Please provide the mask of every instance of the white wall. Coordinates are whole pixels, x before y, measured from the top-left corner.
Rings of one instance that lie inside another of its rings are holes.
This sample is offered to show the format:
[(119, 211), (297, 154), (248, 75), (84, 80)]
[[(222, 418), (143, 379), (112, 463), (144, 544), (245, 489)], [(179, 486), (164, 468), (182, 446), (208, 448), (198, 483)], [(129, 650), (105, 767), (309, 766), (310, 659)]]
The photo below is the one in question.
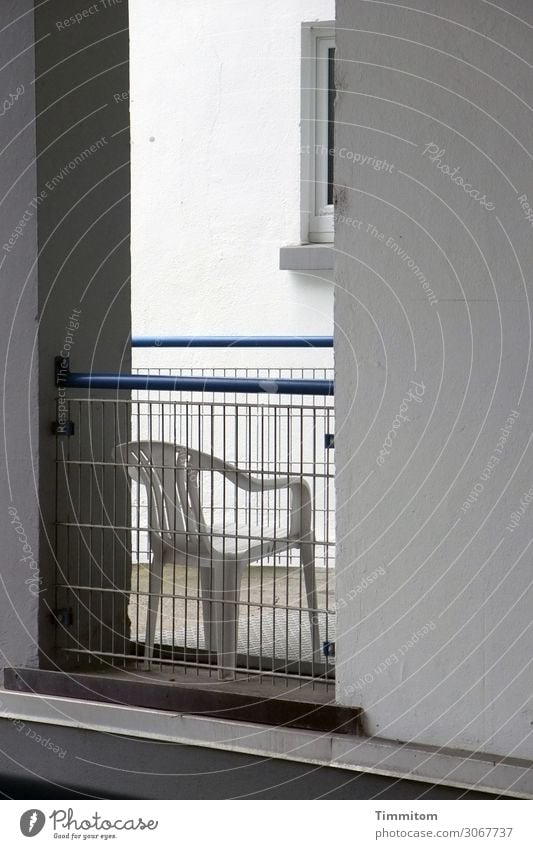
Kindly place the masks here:
[[(382, 171), (338, 157), (336, 309), (337, 419), (336, 446), (338, 514), (338, 697), (342, 702), (364, 706), (369, 731), (386, 737), (533, 758), (531, 531), (533, 504), (519, 502), (531, 486), (532, 378), (530, 369), (532, 230), (518, 199), (525, 193), (533, 207), (533, 172), (531, 166), (533, 7), (529, 0), (502, 0), (497, 4), (458, 0), (418, 0), (410, 5), (337, 0), (338, 75), (337, 146), (388, 161), (395, 169)], [(391, 247), (392, 236), (428, 279), (439, 303), (431, 303), (416, 270)], [(451, 179), (456, 167), (472, 187), (481, 192), (477, 200)], [(446, 150), (438, 163), (422, 153), (429, 142)], [(379, 568), (382, 573), (365, 589), (360, 589), (363, 578)], [(501, 431), (513, 410), (520, 413), (507, 433)], [(523, 512), (516, 527), (509, 529), (511, 514)], [(389, 454), (378, 454), (391, 430)], [(342, 215), (363, 221), (342, 223)], [(474, 487), (479, 495), (465, 505)]]
[[(332, 288), (330, 272), (303, 275), (279, 270), (279, 246), (300, 242), (300, 27), (304, 20), (332, 20), (335, 0), (253, 0), (158, 0), (157, 5), (143, 0), (130, 0), (132, 159), (132, 226), (133, 332), (139, 334), (205, 335), (222, 334), (328, 334), (332, 332)], [(329, 364), (328, 352), (177, 352), (135, 351), (135, 363), (219, 365)]]

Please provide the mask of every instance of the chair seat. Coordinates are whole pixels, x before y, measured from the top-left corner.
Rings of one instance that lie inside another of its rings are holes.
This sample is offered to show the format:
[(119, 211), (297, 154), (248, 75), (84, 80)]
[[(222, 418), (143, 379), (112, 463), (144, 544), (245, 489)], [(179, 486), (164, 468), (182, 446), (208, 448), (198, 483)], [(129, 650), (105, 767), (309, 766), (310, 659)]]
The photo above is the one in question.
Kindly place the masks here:
[(213, 527), (213, 535), (211, 543), (213, 552), (220, 555), (221, 559), (245, 556), (251, 559), (258, 559), (276, 553), (285, 551), (296, 544), (288, 538), (288, 530), (286, 526), (276, 525), (245, 525), (226, 524)]

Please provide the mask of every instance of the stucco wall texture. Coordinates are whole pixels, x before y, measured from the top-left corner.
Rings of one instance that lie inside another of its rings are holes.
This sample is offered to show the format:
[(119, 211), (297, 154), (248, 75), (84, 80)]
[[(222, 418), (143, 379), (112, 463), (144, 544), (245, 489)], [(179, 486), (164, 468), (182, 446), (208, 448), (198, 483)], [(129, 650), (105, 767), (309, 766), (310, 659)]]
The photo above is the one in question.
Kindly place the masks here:
[[(364, 707), (368, 731), (387, 737), (528, 758), (533, 757), (531, 682), (532, 636), (531, 521), (533, 517), (532, 458), (531, 289), (533, 179), (530, 147), (532, 118), (533, 6), (526, 0), (504, 0), (500, 3), (426, 0), (409, 3), (337, 0), (337, 107), (336, 148), (354, 153), (338, 157), (335, 324), (336, 328), (336, 452), (338, 512), (338, 699)], [(366, 574), (382, 566), (385, 574), (359, 593), (352, 592)], [(386, 159), (393, 168), (375, 167)]]
[[(1, 70), (2, 89), (7, 95), (20, 93), (2, 116), (2, 151), (0, 225), (6, 243), (17, 225), (24, 238), (16, 237), (16, 250), (2, 250), (1, 266), (0, 359), (3, 365), (3, 448), (0, 452), (0, 533), (3, 563), (0, 593), (0, 644), (5, 657), (30, 665), (37, 663), (37, 625), (38, 596), (29, 592), (24, 582), (33, 574), (25, 567), (22, 582), (20, 568), (7, 568), (14, 564), (21, 566), (20, 558), (29, 555), (22, 550), (25, 544), (30, 546), (35, 556), (38, 551), (39, 519), (36, 501), (35, 459), (38, 424), (36, 353), (32, 344), (37, 332), (37, 217), (30, 203), (37, 193), (37, 183), (33, 121), (35, 113), (34, 91), (31, 83), (35, 74), (34, 56), (27, 48), (35, 40), (31, 0), (5, 3), (5, 21), (16, 21), (0, 35), (2, 48), (13, 58)], [(7, 380), (7, 374), (16, 375), (16, 380)]]
[[(1, 276), (0, 355), (4, 367), (3, 444), (0, 453), (0, 536), (1, 548), (0, 625), (1, 665), (34, 665), (49, 662), (56, 636), (50, 612), (55, 606), (57, 575), (54, 547), (56, 510), (56, 441), (51, 429), (57, 413), (53, 357), (71, 354), (73, 369), (130, 370), (129, 156), (128, 112), (115, 102), (113, 93), (128, 87), (128, 4), (111, 5), (103, 12), (83, 17), (83, 0), (36, 3), (23, 1), (2, 4), (0, 37), (6, 59), (0, 73), (3, 92), (1, 185), (2, 189), (0, 267)], [(67, 31), (62, 22), (75, 13), (82, 17)], [(126, 521), (127, 499), (116, 494)], [(73, 323), (77, 325), (74, 336), (69, 335)]]
[[(300, 242), (300, 96), (301, 22), (313, 20), (328, 21), (334, 19), (334, 0), (272, 0), (263, 6), (243, 0), (181, 0), (159, 0), (155, 7), (141, 0), (130, 0), (132, 161), (132, 299), (133, 331), (138, 334), (194, 335), (332, 334), (332, 272), (300, 274), (279, 270), (279, 247)], [(167, 366), (266, 365), (330, 365), (330, 352), (273, 351), (166, 351), (134, 351), (135, 364)]]

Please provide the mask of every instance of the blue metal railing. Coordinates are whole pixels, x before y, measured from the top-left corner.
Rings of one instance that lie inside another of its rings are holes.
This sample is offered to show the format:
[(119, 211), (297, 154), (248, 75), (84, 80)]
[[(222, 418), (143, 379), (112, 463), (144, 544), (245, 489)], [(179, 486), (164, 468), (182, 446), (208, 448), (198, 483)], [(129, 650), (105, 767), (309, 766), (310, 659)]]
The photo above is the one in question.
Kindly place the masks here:
[(333, 336), (213, 336), (209, 337), (201, 336), (134, 336), (131, 343), (133, 347), (145, 348), (150, 347), (199, 348), (227, 348), (231, 347), (240, 348), (322, 348), (333, 347)]
[(197, 392), (291, 394), (296, 395), (329, 396), (334, 394), (334, 382), (330, 380), (295, 379), (194, 377), (175, 377), (167, 375), (142, 375), (95, 373), (75, 373), (69, 372), (68, 377), (60, 384), (68, 388), (94, 389), (184, 391)]
[(168, 391), (269, 394), (311, 396), (334, 396), (334, 381), (325, 379), (258, 378), (185, 376), (83, 372), (78, 373), (70, 371), (70, 362), (68, 358), (55, 357), (55, 385), (62, 388), (130, 390), (147, 391)]
[[(66, 388), (91, 389), (142, 390), (236, 393), (269, 394), (286, 394), (320, 396), (330, 396), (334, 394), (334, 381), (324, 379), (254, 378), (235, 378), (158, 375), (71, 372), (69, 359), (57, 357), (56, 362), (56, 385)], [(333, 347), (333, 336), (139, 336), (132, 338), (132, 347), (224, 348), (320, 348)]]

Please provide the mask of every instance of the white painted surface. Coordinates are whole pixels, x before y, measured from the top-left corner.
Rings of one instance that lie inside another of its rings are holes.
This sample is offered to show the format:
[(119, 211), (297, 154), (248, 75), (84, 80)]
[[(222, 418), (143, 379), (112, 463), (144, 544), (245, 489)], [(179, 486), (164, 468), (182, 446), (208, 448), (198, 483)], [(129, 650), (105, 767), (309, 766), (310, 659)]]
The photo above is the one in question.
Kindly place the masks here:
[[(533, 6), (528, 0), (503, 0), (499, 3), (423, 0), (407, 4), (337, 0), (338, 100), (336, 146), (395, 164), (391, 173), (338, 158), (337, 251), (336, 301), (338, 562), (337, 581), (339, 604), (337, 650), (338, 700), (364, 707), (368, 731), (384, 737), (529, 758), (533, 756), (531, 681), (532, 534), (533, 505), (528, 504), (516, 527), (508, 530), (510, 518), (531, 486), (532, 379), (529, 371), (532, 229), (517, 198), (524, 193), (533, 201), (530, 143), (532, 118)], [(421, 153), (432, 142), (445, 149), (440, 162), (456, 169), (496, 207), (491, 212)], [(427, 277), (439, 303), (432, 305), (422, 283), (386, 240), (392, 235)], [(387, 573), (351, 600), (349, 591), (378, 566)], [(497, 442), (512, 410), (520, 412), (504, 445)], [(387, 434), (401, 409), (405, 418), (386, 445)], [(424, 383), (417, 401), (408, 394), (411, 380)], [(462, 508), (473, 488), (483, 491), (470, 507)], [(362, 220), (362, 227), (341, 217)], [(412, 639), (426, 625), (428, 633)]]
[[(144, 0), (130, 0), (132, 161), (132, 242), (133, 332), (139, 334), (198, 335), (231, 334), (332, 334), (332, 272), (299, 274), (279, 270), (279, 247), (300, 242), (300, 110), (301, 22), (334, 18), (334, 0), (271, 0), (263, 5), (243, 0), (158, 0), (157, 11)], [(194, 351), (135, 351), (136, 365), (330, 365), (332, 352)]]

